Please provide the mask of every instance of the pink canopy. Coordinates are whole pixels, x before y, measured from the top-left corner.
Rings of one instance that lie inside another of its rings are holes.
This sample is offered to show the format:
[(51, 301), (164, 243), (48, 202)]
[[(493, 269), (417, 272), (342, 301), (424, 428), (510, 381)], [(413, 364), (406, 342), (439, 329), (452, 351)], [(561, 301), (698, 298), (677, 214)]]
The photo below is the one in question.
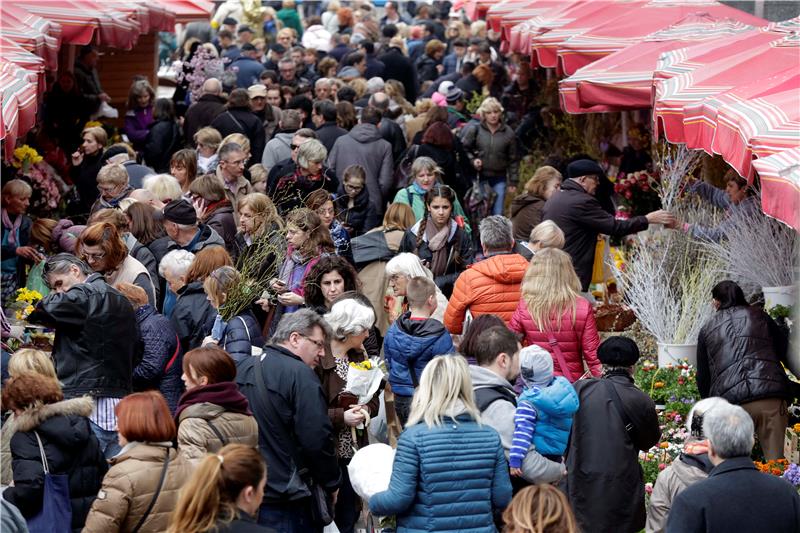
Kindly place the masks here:
[(644, 38), (642, 42), (631, 45), (580, 69), (573, 75), (559, 82), (559, 90), (562, 108), (570, 113), (605, 112), (648, 108), (652, 105), (653, 75), (659, 56), (668, 51), (702, 41), (707, 42), (725, 35), (738, 34), (755, 29), (740, 22), (728, 19), (719, 19), (707, 13), (693, 13), (666, 29), (658, 31)]
[(526, 54), (531, 54), (531, 66), (538, 66), (536, 55), (531, 49), (531, 38), (540, 33), (558, 27), (571, 21), (578, 17), (580, 10), (586, 6), (586, 2), (582, 0), (568, 0), (542, 13), (538, 13), (529, 19), (513, 27), (510, 32), (511, 51)]
[(762, 159), (754, 160), (753, 165), (759, 174), (761, 182), (762, 207), (765, 213), (778, 219), (790, 225), (800, 232), (800, 148), (792, 148)]

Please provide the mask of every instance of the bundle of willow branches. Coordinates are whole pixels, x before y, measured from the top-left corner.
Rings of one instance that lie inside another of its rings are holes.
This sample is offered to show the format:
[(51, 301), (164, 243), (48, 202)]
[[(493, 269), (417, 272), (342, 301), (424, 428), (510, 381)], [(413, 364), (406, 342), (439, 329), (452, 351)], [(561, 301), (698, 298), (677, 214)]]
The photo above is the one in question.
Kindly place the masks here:
[(703, 158), (703, 153), (697, 150), (690, 150), (683, 144), (674, 144), (662, 143), (657, 148), (657, 168), (659, 172), (659, 181), (652, 184), (659, 195), (663, 210), (672, 211), (676, 208), (687, 181), (687, 177), (693, 173)]

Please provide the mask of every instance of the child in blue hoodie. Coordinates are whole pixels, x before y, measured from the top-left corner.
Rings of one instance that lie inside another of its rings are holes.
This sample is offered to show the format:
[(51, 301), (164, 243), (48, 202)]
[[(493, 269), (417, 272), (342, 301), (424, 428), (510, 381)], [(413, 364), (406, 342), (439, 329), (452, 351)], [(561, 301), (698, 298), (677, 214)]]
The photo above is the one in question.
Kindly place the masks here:
[(431, 318), (437, 307), (436, 286), (432, 280), (424, 276), (412, 277), (407, 283), (406, 295), (409, 311), (400, 316), (389, 328), (384, 339), (384, 356), (389, 374), (388, 379), (395, 397), (395, 408), (399, 421), (405, 425), (410, 409), (412, 397), (419, 382), (419, 378), (428, 362), (436, 356), (453, 352), (454, 348), (450, 334), (438, 320)]
[(521, 466), (532, 442), (537, 452), (550, 460), (560, 462), (566, 450), (573, 418), (579, 406), (579, 398), (574, 388), (566, 378), (559, 376), (553, 377), (553, 362), (551, 354), (546, 350), (536, 345), (531, 345), (520, 350), (520, 373), (524, 386), (523, 390), (518, 400), (515, 416), (515, 429), (511, 448), (509, 454), (509, 464), (512, 475), (521, 476)]

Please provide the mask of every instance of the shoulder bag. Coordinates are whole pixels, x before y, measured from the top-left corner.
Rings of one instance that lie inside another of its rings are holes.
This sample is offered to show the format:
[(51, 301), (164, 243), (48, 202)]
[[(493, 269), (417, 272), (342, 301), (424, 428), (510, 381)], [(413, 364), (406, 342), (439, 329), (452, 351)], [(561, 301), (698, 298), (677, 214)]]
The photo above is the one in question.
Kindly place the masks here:
[(614, 405), (616, 410), (620, 416), (624, 425), (627, 434), (633, 439), (633, 432), (635, 428), (627, 412), (621, 399), (618, 394), (614, 385), (608, 379), (600, 379), (600, 382), (603, 383)]
[(575, 379), (567, 364), (558, 342), (555, 337), (552, 333), (548, 333), (549, 336), (548, 343), (552, 348), (558, 362), (563, 375), (568, 379), (570, 383), (574, 383)]
[(170, 461), (170, 448), (166, 448), (166, 456), (163, 464), (159, 481), (153, 496), (145, 512), (133, 528), (131, 533), (138, 533), (151, 513), (156, 503), (164, 484)]
[(27, 520), (28, 530), (32, 533), (71, 533), (72, 511), (69, 489), (69, 476), (65, 474), (51, 474), (42, 442), (37, 432), (33, 431), (37, 441), (43, 466), (44, 478), (42, 498), (42, 507), (39, 513)]

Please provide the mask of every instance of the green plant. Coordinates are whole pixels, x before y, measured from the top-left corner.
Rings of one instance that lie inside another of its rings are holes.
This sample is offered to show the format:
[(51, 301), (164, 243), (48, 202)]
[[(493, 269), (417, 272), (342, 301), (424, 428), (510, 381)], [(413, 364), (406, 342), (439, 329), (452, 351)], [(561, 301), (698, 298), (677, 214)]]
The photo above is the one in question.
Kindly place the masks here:
[(470, 100), (466, 104), (466, 109), (470, 115), (474, 115), (483, 102), (486, 98), (486, 96), (479, 92), (475, 92)]

